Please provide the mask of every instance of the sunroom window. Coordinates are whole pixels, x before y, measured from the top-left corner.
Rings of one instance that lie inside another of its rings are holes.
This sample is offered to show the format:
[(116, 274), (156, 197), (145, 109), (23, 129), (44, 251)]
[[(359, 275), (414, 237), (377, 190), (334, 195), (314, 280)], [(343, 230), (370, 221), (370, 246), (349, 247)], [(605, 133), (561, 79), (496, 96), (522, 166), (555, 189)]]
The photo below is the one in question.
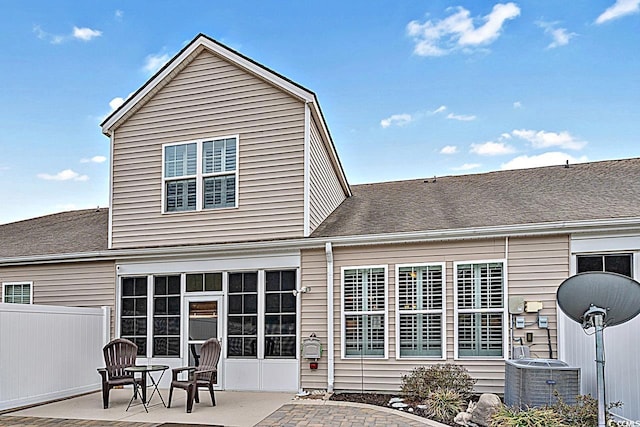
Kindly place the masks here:
[(424, 266), (398, 266), (397, 281), (397, 299), (398, 308), (397, 337), (399, 337), (399, 357), (442, 357), (443, 349), (444, 301), (444, 274), (442, 265), (426, 265)]
[(163, 147), (164, 212), (196, 211), (195, 210), (235, 207), (237, 200), (237, 137), (227, 137), (218, 139), (208, 139), (179, 144), (168, 144)]
[(343, 353), (345, 357), (385, 357), (386, 341), (385, 337), (387, 304), (386, 291), (386, 268), (382, 267), (362, 268), (344, 269), (342, 278), (343, 300), (342, 320), (344, 331), (344, 344)]
[(457, 342), (457, 352), (459, 357), (499, 357), (503, 356), (504, 296), (504, 271), (502, 262), (489, 262), (485, 263), (462, 263), (456, 265), (456, 296), (457, 320), (456, 324)]

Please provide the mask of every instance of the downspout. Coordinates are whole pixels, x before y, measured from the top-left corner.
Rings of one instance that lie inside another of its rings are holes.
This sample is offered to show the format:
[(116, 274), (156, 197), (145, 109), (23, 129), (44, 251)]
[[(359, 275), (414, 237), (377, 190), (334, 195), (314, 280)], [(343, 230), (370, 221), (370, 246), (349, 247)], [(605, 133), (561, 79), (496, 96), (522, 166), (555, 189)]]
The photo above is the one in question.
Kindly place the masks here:
[(326, 268), (327, 301), (327, 357), (328, 361), (327, 382), (327, 392), (333, 392), (335, 379), (334, 376), (334, 323), (334, 280), (333, 276), (334, 266), (332, 247), (332, 243), (328, 242), (325, 245), (325, 250), (327, 266)]

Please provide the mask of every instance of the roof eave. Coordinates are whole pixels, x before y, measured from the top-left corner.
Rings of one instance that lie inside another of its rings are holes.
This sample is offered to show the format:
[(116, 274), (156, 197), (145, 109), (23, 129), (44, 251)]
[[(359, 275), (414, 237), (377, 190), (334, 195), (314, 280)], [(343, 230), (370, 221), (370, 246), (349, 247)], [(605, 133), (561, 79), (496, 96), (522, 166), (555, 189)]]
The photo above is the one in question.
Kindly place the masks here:
[(569, 221), (529, 224), (444, 230), (329, 237), (314, 237), (277, 241), (251, 242), (194, 246), (107, 250), (83, 253), (77, 253), (0, 258), (0, 266), (27, 264), (86, 261), (106, 261), (127, 258), (143, 259), (164, 258), (171, 256), (215, 256), (233, 253), (245, 254), (249, 252), (277, 252), (324, 248), (326, 243), (330, 243), (334, 246), (363, 246), (389, 244), (414, 243), (489, 238), (516, 237), (593, 232), (633, 232), (640, 233), (640, 216), (631, 218), (603, 219), (580, 221)]

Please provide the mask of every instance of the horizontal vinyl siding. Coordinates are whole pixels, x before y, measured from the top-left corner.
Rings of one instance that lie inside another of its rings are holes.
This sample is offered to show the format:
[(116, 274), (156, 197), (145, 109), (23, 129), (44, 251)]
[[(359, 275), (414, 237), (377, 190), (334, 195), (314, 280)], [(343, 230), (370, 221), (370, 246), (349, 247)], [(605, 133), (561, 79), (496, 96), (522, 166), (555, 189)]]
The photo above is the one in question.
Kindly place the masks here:
[[(557, 324), (556, 293), (559, 286), (569, 275), (569, 236), (562, 236), (531, 238), (510, 238), (509, 243), (509, 291), (512, 296), (523, 296), (526, 301), (541, 301), (544, 306), (539, 315), (548, 317), (553, 358), (557, 358)], [(526, 328), (514, 330), (514, 339), (522, 338), (526, 345), (530, 346), (532, 357), (543, 358), (549, 358), (549, 343), (546, 330), (537, 328), (537, 313), (524, 313), (518, 316), (525, 317)], [(533, 343), (526, 343), (526, 332), (533, 332)]]
[[(464, 365), (477, 381), (476, 390), (482, 392), (503, 393), (504, 375), (504, 360), (454, 360), (454, 302), (453, 298), (454, 262), (474, 261), (505, 258), (505, 239), (483, 239), (466, 241), (362, 247), (334, 248), (334, 284), (335, 376), (335, 390), (362, 390), (397, 391), (401, 383), (401, 376), (416, 367), (444, 362), (440, 360), (406, 360), (396, 359), (395, 323), (395, 264), (428, 263), (445, 262), (446, 276), (446, 362)], [(389, 359), (341, 359), (340, 324), (341, 320), (341, 267), (388, 265), (388, 324), (389, 340), (387, 344)], [(549, 316), (554, 353), (556, 357), (556, 326), (554, 296), (558, 285), (568, 276), (568, 236), (553, 236), (540, 238), (513, 238), (509, 240), (509, 256), (507, 263), (509, 295), (524, 295), (529, 299), (543, 302), (544, 308), (541, 314)], [(326, 279), (320, 274), (323, 268), (321, 252), (303, 251), (302, 266), (303, 275), (309, 269), (306, 285), (325, 297)], [(537, 357), (548, 357), (546, 331), (531, 327), (526, 330), (535, 333), (532, 350)], [(321, 317), (321, 312), (314, 313), (313, 319), (305, 317), (303, 305), (303, 332), (311, 329), (304, 323)], [(310, 384), (315, 384), (302, 372), (302, 386), (311, 388)], [(527, 322), (533, 321), (536, 315), (527, 315)], [(321, 310), (318, 303), (315, 310)]]
[(311, 291), (301, 295), (301, 339), (307, 338), (314, 332), (323, 347), (323, 355), (319, 361), (317, 370), (310, 370), (308, 360), (301, 359), (301, 386), (306, 389), (327, 389), (327, 314), (326, 259), (324, 250), (310, 250), (302, 252), (301, 257), (301, 280), (302, 286), (311, 286)]
[(320, 135), (318, 128), (314, 120), (311, 120), (310, 131), (310, 212), (310, 232), (313, 232), (320, 223), (343, 202), (346, 197), (340, 183), (334, 168), (330, 160), (329, 155)]
[(0, 268), (0, 282), (17, 282), (24, 281), (33, 282), (33, 303), (36, 304), (75, 307), (95, 307), (108, 306), (113, 309), (115, 300), (115, 262), (82, 262), (80, 263), (69, 263), (30, 265), (5, 267)]
[[(116, 129), (113, 159), (113, 248), (212, 243), (302, 237), (304, 224), (304, 104), (256, 77), (204, 50), (122, 124)], [(239, 134), (238, 183), (238, 208), (233, 208), (162, 214), (162, 144), (188, 141)]]

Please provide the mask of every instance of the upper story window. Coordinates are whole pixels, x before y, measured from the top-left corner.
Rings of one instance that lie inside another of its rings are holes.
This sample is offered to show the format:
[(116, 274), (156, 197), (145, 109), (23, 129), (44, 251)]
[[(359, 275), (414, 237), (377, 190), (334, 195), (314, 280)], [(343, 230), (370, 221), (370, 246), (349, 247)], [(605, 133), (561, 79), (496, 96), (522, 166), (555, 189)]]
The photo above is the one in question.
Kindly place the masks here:
[(21, 282), (17, 283), (2, 283), (2, 299), (0, 302), (9, 303), (28, 304), (32, 304), (32, 282)]
[(633, 261), (633, 254), (615, 253), (617, 254), (604, 254), (582, 255), (577, 255), (577, 273), (590, 272), (609, 272), (621, 274), (629, 277), (633, 277), (632, 271)]
[(163, 212), (198, 211), (196, 210), (232, 207), (237, 206), (237, 146), (238, 138), (235, 136), (216, 139), (208, 139), (176, 144), (163, 145)]

